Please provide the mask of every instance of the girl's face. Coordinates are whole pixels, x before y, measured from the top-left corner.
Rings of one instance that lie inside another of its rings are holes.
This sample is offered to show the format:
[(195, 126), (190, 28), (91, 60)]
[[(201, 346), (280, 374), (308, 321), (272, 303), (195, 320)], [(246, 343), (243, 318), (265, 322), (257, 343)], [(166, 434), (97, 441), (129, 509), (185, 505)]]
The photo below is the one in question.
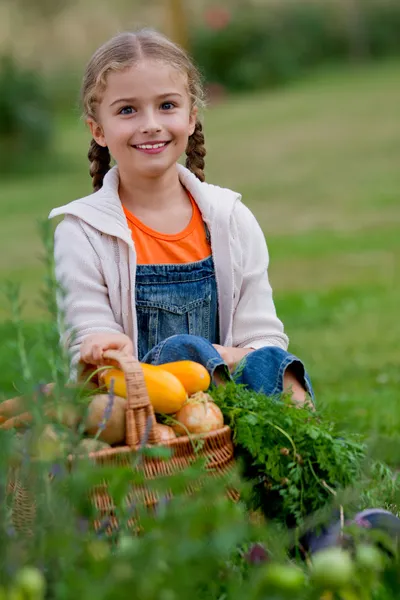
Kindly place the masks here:
[(111, 72), (108, 76), (106, 88), (97, 109), (96, 121), (88, 118), (88, 123), (94, 138), (98, 144), (108, 147), (111, 154), (116, 161), (121, 175), (130, 179), (136, 176), (148, 178), (159, 177), (171, 168), (185, 151), (189, 137), (194, 131), (198, 109), (191, 107), (186, 77), (176, 69), (163, 62), (154, 60), (144, 60), (122, 71)]

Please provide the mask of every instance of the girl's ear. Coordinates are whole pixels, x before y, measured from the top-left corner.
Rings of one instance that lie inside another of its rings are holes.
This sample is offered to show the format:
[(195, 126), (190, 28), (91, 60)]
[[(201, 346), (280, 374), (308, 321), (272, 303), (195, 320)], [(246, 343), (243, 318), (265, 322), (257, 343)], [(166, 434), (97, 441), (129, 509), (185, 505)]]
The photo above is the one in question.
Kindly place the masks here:
[(194, 132), (197, 120), (198, 114), (198, 110), (197, 106), (194, 106), (191, 111), (189, 118), (189, 136), (191, 136)]
[(96, 143), (103, 147), (106, 147), (107, 145), (104, 135), (102, 127), (95, 121), (91, 118), (88, 118), (86, 121), (92, 134), (93, 139), (97, 142)]

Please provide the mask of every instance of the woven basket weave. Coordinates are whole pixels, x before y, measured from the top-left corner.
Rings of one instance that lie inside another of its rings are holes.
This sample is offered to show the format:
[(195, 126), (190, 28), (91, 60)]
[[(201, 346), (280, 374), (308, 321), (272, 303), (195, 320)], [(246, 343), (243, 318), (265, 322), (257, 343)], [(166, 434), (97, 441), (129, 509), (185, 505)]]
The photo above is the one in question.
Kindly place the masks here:
[[(171, 455), (168, 459), (142, 455), (139, 465), (135, 467), (141, 470), (147, 480), (170, 475), (181, 471), (198, 459), (205, 459), (207, 472), (214, 476), (227, 472), (232, 466), (235, 459), (230, 427), (226, 426), (218, 430), (205, 434), (179, 437), (161, 443), (157, 432), (155, 414), (149, 399), (142, 369), (139, 362), (133, 358), (129, 358), (114, 350), (104, 353), (105, 358), (124, 372), (127, 392), (125, 445), (89, 453), (89, 458), (101, 465), (132, 465), (132, 457), (142, 445), (157, 445), (171, 449)], [(35, 514), (34, 500), (16, 478), (10, 478), (10, 486), (13, 496), (13, 522), (15, 529), (29, 531)], [(105, 481), (103, 485), (93, 489), (91, 498), (98, 512), (98, 520), (94, 523), (95, 529), (108, 517), (112, 528), (118, 524), (114, 516), (114, 504)], [(151, 507), (157, 503), (158, 498), (144, 486), (133, 486), (127, 500), (129, 504), (139, 502)], [(71, 456), (70, 461), (70, 468), (77, 468), (79, 464), (77, 457)], [(233, 489), (229, 494), (234, 500), (238, 497)], [(130, 525), (135, 526), (133, 520)], [(200, 444), (195, 442), (201, 440)]]

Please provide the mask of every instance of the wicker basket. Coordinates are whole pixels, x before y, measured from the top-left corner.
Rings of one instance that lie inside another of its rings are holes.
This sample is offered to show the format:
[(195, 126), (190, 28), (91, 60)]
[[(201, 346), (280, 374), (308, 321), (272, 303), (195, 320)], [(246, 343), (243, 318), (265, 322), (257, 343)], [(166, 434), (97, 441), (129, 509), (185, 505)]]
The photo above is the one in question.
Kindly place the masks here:
[[(178, 437), (161, 444), (157, 431), (154, 411), (149, 399), (142, 369), (139, 362), (133, 358), (129, 358), (112, 349), (104, 354), (108, 361), (122, 370), (125, 376), (127, 392), (125, 445), (90, 453), (89, 458), (102, 465), (132, 465), (132, 457), (142, 445), (161, 445), (171, 450), (171, 455), (167, 460), (143, 454), (138, 466), (132, 467), (142, 471), (144, 478), (149, 480), (170, 475), (184, 469), (199, 458), (205, 459), (207, 472), (212, 475), (219, 475), (227, 472), (232, 466), (235, 459), (230, 427), (226, 426), (218, 430), (206, 434)], [(20, 530), (28, 531), (34, 517), (34, 500), (15, 478), (9, 483), (13, 493), (13, 525)], [(97, 510), (98, 518), (94, 524), (96, 529), (108, 518), (109, 530), (117, 526), (113, 500), (108, 492), (107, 481), (92, 491), (92, 500)], [(140, 502), (152, 508), (159, 499), (145, 487), (133, 486), (127, 500), (129, 504)], [(75, 456), (70, 456), (70, 468), (76, 468), (80, 460)], [(232, 490), (228, 492), (232, 499), (237, 499), (236, 491)], [(130, 525), (135, 526), (133, 519)], [(200, 445), (195, 443), (201, 439)]]

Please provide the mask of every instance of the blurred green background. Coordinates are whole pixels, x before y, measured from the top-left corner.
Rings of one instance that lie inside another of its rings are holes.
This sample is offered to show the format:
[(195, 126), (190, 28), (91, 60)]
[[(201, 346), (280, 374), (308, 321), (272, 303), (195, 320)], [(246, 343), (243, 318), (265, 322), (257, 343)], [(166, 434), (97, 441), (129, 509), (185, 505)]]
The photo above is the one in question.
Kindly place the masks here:
[[(291, 340), (290, 349), (304, 359), (312, 376), (319, 405), (327, 416), (369, 437), (372, 453), (397, 465), (400, 461), (399, 435), (400, 421), (400, 325), (397, 313), (400, 302), (399, 269), (400, 247), (400, 169), (400, 2), (396, 0), (248, 0), (237, 1), (165, 0), (155, 1), (99, 0), (0, 0), (0, 274), (2, 283), (12, 281), (21, 284), (29, 358), (37, 360), (40, 377), (50, 379), (40, 359), (38, 332), (48, 317), (38, 304), (44, 276), (43, 247), (37, 226), (52, 208), (91, 192), (86, 154), (90, 138), (80, 117), (78, 100), (80, 80), (86, 62), (97, 46), (119, 30), (148, 26), (159, 28), (187, 46), (202, 69), (209, 94), (209, 106), (205, 114), (207, 180), (240, 191), (246, 204), (254, 211), (265, 233), (271, 256), (270, 274), (277, 309)], [(3, 296), (0, 303), (1, 362), (0, 393), (6, 397), (18, 389), (21, 376), (14, 329), (9, 320), (9, 307)]]

